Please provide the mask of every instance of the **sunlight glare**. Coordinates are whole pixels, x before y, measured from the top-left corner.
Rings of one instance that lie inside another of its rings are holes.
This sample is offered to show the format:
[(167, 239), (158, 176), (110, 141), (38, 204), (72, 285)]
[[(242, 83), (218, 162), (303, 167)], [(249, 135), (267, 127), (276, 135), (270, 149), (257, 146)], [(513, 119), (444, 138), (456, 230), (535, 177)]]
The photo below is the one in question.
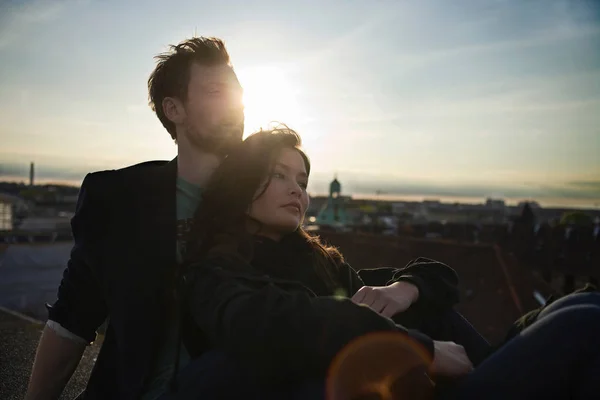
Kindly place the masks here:
[(245, 121), (245, 137), (261, 128), (267, 128), (272, 121), (284, 123), (294, 129), (299, 129), (301, 125), (307, 121), (307, 117), (300, 106), (297, 97), (300, 92), (295, 84), (294, 86), (281, 68), (273, 66), (260, 66), (239, 71), (238, 75), (244, 89)]

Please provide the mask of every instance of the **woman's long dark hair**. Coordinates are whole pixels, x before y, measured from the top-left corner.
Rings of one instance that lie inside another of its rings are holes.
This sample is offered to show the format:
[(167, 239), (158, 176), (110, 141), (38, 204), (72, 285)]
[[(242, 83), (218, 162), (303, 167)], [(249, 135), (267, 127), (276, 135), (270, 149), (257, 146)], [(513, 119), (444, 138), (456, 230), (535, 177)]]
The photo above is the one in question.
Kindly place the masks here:
[[(223, 256), (247, 263), (251, 263), (253, 252), (253, 240), (247, 230), (248, 217), (247, 213), (251, 205), (267, 188), (269, 180), (265, 186), (265, 178), (269, 178), (279, 155), (284, 148), (295, 149), (303, 158), (307, 174), (310, 174), (310, 162), (307, 156), (301, 149), (301, 139), (296, 132), (284, 125), (270, 130), (262, 130), (251, 135), (233, 149), (216, 170), (203, 194), (201, 203), (197, 210), (187, 243), (186, 261), (190, 264), (200, 262), (213, 255)], [(343, 258), (340, 252), (334, 247), (324, 245), (317, 236), (310, 235), (300, 227), (294, 232), (288, 235), (294, 235), (293, 239), (302, 244), (310, 251), (313, 267), (329, 288), (334, 289), (338, 286), (337, 269)], [(262, 191), (256, 195), (262, 185)]]

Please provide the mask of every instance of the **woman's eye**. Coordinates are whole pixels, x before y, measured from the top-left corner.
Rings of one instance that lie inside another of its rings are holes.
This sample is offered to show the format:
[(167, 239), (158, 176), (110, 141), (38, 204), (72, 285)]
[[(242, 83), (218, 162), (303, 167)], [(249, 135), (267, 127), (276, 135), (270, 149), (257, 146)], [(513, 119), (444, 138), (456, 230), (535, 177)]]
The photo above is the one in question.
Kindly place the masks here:
[(284, 174), (276, 172), (274, 174), (273, 172), (273, 177), (278, 178), (276, 179), (281, 179), (285, 178)]
[(307, 189), (307, 183), (305, 182), (299, 182), (299, 184), (298, 182), (299, 186), (305, 190)]

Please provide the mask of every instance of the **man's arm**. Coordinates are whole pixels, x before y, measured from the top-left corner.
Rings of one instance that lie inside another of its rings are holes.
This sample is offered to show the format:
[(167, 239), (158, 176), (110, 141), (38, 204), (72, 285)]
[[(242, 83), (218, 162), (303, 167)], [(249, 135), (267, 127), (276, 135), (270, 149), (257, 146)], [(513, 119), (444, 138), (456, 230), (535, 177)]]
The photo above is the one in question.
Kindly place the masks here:
[(38, 348), (25, 400), (58, 399), (77, 366), (86, 347), (85, 343), (61, 336), (53, 329), (46, 326), (43, 331)]
[(54, 399), (60, 395), (78, 364), (86, 345), (94, 341), (97, 329), (106, 318), (107, 312), (99, 283), (92, 266), (99, 262), (99, 251), (101, 240), (104, 236), (103, 227), (103, 202), (91, 195), (94, 174), (86, 176), (82, 184), (75, 214), (71, 222), (74, 240), (74, 244), (68, 264), (59, 287), (57, 301), (49, 308), (49, 319), (54, 327), (46, 326), (38, 347), (26, 399)]

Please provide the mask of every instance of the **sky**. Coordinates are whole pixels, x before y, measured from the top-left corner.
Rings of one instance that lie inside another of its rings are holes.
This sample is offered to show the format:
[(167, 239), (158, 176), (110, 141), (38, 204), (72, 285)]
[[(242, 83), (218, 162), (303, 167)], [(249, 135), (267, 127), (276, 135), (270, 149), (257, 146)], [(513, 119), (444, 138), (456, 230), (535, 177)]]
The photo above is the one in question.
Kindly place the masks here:
[(193, 34), (224, 38), (245, 91), (246, 134), (272, 121), (282, 121), (298, 131), (312, 161), (311, 194), (325, 193), (336, 174), (346, 194), (369, 196), (437, 197), (535, 199), (544, 204), (600, 207), (600, 2), (595, 0), (459, 0), (455, 1), (369, 0), (343, 0), (284, 2), (271, 0), (219, 1), (0, 1), (0, 179), (26, 179), (30, 161), (35, 162), (38, 180), (79, 183), (88, 171), (116, 168), (147, 160), (174, 158), (177, 148), (147, 104), (147, 79), (154, 66), (153, 56)]

